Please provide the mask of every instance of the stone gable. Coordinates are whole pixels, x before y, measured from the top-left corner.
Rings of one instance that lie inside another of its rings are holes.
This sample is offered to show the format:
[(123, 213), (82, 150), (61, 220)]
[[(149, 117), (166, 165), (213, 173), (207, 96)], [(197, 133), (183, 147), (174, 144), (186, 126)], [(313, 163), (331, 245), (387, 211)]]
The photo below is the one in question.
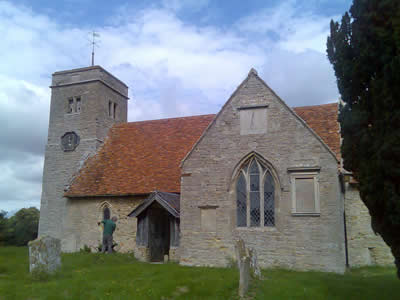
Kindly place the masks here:
[[(277, 266), (304, 269), (317, 269), (344, 272), (343, 202), (340, 197), (338, 178), (337, 159), (330, 149), (305, 124), (303, 120), (293, 113), (253, 71), (234, 93), (205, 132), (184, 162), (182, 172), (190, 175), (181, 178), (181, 210), (182, 250), (181, 263), (197, 265), (224, 265), (233, 255), (233, 239), (239, 236), (250, 246), (258, 250), (261, 266)], [(275, 207), (276, 227), (256, 227), (236, 228), (236, 204), (235, 189), (237, 170), (242, 162), (254, 153), (265, 160), (275, 177), (276, 194)], [(318, 179), (319, 183), (320, 216), (292, 216), (292, 198), (290, 169), (319, 167)], [(241, 116), (241, 110), (266, 109), (266, 132), (249, 133), (243, 132)], [(201, 206), (216, 206), (216, 231), (207, 233), (201, 230)], [(321, 257), (317, 262), (314, 257)]]

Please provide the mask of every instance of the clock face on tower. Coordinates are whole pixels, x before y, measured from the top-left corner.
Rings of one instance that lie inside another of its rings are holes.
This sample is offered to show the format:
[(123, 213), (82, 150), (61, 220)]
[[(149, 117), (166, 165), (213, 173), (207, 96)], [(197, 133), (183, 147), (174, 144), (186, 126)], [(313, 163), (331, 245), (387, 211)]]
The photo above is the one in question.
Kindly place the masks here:
[(74, 151), (79, 144), (80, 139), (78, 135), (74, 132), (66, 132), (61, 138), (61, 146), (63, 150), (63, 151), (67, 152), (68, 151)]

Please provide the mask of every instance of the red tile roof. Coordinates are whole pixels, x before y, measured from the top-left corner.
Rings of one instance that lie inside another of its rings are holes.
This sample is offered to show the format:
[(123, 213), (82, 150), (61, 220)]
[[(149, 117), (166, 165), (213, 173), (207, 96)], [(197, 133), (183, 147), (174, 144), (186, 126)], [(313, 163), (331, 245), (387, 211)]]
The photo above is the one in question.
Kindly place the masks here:
[[(69, 197), (119, 195), (148, 194), (155, 190), (180, 193), (180, 166), (181, 161), (216, 115), (204, 115), (187, 117), (125, 123), (116, 125), (110, 129), (108, 136), (103, 146), (96, 155), (88, 159), (73, 181), (65, 196)], [(310, 126), (339, 157), (340, 148), (339, 129), (337, 121), (337, 104), (322, 105), (293, 108), (295, 112)]]
[(212, 120), (215, 115), (198, 116), (125, 123), (113, 126), (110, 130), (107, 138), (103, 146), (96, 155), (88, 159), (65, 195), (70, 197), (77, 196), (122, 195), (137, 194), (146, 194), (156, 190), (167, 192), (180, 192), (180, 162)]
[(313, 129), (315, 133), (319, 135), (322, 139), (336, 155), (337, 159), (340, 160), (340, 135), (339, 124), (337, 120), (338, 114), (338, 103), (331, 103), (329, 104), (318, 105), (312, 106), (296, 107), (292, 109)]

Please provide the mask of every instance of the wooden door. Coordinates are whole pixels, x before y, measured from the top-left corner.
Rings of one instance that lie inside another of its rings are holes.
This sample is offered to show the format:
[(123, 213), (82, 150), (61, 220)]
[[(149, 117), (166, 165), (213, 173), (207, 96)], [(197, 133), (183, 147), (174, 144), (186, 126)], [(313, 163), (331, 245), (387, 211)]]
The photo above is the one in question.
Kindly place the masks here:
[(149, 231), (149, 243), (150, 257), (150, 261), (164, 261), (164, 255), (169, 253), (170, 228), (168, 214), (165, 210), (159, 207), (155, 206), (150, 208)]

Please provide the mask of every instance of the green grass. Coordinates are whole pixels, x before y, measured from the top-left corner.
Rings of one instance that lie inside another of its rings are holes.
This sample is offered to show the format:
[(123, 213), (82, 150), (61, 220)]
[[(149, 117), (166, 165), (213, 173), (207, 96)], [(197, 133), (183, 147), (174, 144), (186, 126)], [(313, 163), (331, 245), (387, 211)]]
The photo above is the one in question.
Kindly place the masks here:
[[(184, 267), (177, 264), (150, 264), (138, 262), (130, 254), (117, 254), (109, 255), (82, 253), (62, 254), (62, 269), (53, 276), (31, 276), (28, 271), (28, 248), (2, 247), (0, 251), (0, 300), (7, 299), (130, 299), (237, 299), (238, 271), (233, 268), (206, 268)], [(400, 299), (400, 282), (396, 277), (394, 268), (371, 267), (352, 270), (344, 275), (316, 272), (298, 272), (283, 270), (263, 270), (264, 280), (256, 282), (252, 286), (249, 296), (254, 299), (380, 299)]]

